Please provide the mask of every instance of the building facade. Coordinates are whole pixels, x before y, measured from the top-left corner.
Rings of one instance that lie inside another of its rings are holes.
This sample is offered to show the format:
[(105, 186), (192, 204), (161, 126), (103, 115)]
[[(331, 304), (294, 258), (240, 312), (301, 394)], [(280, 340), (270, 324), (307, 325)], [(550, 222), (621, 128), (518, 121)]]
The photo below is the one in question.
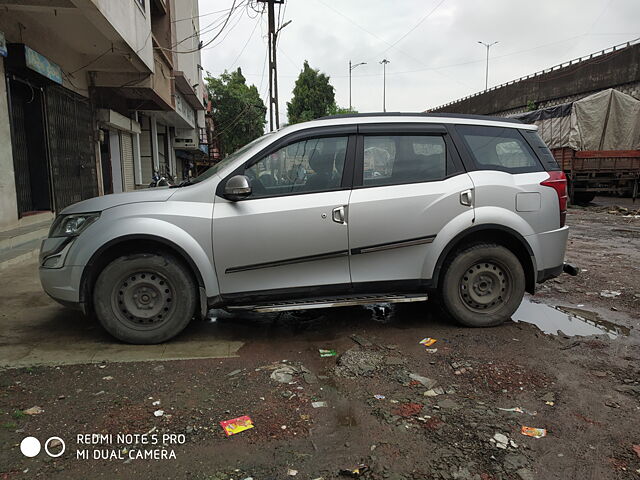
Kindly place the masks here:
[(4, 174), (0, 180), (0, 229), (12, 228), (31, 216), (50, 217), (68, 205), (93, 196), (148, 187), (155, 170), (178, 180), (192, 173), (189, 168), (197, 159), (206, 158), (200, 139), (205, 127), (206, 90), (202, 78), (197, 0), (27, 0), (19, 2), (0, 0), (0, 161)]

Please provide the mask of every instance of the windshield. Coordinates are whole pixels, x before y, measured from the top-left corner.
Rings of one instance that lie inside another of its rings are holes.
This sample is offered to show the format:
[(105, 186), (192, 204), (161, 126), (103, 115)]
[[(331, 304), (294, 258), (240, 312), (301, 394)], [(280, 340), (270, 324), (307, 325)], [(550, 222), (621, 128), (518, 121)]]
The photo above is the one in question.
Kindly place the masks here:
[(270, 132), (254, 140), (242, 147), (219, 162), (208, 169), (190, 182), (191, 184), (198, 183), (209, 178), (228, 165), (254, 146), (267, 140), (274, 132)]

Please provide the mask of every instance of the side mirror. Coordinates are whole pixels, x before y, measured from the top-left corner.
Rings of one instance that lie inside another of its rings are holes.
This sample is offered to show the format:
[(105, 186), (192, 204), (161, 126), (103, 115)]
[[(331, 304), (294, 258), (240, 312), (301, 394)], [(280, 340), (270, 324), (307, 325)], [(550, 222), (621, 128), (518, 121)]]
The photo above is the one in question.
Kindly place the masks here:
[(227, 182), (224, 189), (224, 197), (229, 200), (234, 201), (241, 200), (251, 195), (252, 191), (251, 185), (248, 177), (243, 175), (237, 175), (230, 178)]

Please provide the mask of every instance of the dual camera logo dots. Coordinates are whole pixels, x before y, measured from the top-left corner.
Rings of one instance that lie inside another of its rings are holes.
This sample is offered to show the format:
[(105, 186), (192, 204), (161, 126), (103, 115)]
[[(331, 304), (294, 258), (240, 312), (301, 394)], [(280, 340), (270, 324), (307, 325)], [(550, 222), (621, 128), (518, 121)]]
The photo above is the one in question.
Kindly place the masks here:
[[(40, 441), (37, 438), (30, 436), (23, 438), (20, 444), (20, 449), (24, 456), (31, 458), (37, 456), (40, 452), (42, 448)], [(64, 452), (66, 448), (65, 442), (59, 437), (50, 437), (44, 444), (44, 451), (51, 457), (56, 458), (61, 456)], [(56, 448), (60, 446), (61, 448), (58, 453), (50, 451), (50, 448)]]

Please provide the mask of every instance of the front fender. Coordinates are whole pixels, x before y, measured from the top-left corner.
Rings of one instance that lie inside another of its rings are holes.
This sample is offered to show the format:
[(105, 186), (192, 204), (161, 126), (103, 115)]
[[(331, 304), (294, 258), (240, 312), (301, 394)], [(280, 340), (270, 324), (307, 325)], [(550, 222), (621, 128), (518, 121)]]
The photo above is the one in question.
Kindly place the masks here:
[[(201, 224), (195, 230), (197, 239), (188, 231), (175, 223), (175, 218), (170, 222), (162, 218), (154, 217), (148, 214), (133, 215), (123, 218), (111, 210), (103, 212), (102, 218), (88, 229), (78, 238), (69, 254), (66, 263), (70, 266), (80, 266), (85, 267), (96, 260), (100, 253), (110, 247), (123, 241), (139, 239), (154, 240), (172, 247), (185, 256), (202, 281), (208, 298), (219, 295), (219, 289), (212, 256), (211, 241), (211, 219), (209, 206), (208, 221), (196, 222)], [(193, 223), (194, 217), (190, 215), (190, 222)]]

